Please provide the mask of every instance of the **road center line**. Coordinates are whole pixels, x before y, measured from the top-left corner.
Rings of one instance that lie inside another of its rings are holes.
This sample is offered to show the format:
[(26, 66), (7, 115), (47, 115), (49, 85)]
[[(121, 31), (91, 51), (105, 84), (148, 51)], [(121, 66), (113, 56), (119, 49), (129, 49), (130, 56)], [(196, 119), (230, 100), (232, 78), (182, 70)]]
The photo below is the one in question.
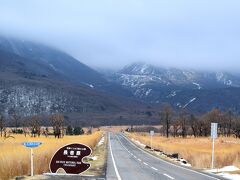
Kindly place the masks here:
[(118, 170), (116, 166), (115, 160), (113, 156), (112, 150), (110, 137), (110, 133), (108, 134), (109, 136), (109, 144), (110, 152), (112, 159), (113, 164), (116, 175), (118, 180), (121, 180), (121, 178), (119, 174)]
[(137, 160), (141, 162), (141, 159), (139, 159)]
[(142, 163), (147, 166), (148, 166), (148, 164), (144, 162)]
[(162, 174), (165, 176), (171, 179), (175, 179), (174, 178), (167, 174)]

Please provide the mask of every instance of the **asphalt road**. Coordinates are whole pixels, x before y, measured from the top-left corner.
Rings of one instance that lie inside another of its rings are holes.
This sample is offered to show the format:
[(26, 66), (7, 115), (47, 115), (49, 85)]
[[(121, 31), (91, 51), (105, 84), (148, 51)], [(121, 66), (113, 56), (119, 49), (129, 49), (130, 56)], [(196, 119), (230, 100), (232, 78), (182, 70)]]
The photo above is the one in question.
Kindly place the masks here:
[(173, 179), (180, 180), (217, 180), (223, 178), (215, 177), (212, 175), (204, 173), (187, 168), (170, 163), (153, 156), (149, 154), (143, 150), (139, 148), (127, 139), (123, 134), (119, 133), (117, 134), (109, 133), (109, 146), (106, 178), (109, 180), (169, 180)]

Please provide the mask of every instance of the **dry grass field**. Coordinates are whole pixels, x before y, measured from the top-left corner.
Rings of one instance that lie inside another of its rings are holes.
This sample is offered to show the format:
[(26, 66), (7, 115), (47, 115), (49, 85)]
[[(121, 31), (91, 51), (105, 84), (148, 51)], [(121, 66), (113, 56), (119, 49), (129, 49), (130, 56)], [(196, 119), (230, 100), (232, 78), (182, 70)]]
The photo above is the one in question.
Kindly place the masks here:
[(10, 138), (6, 139), (0, 138), (0, 179), (3, 180), (8, 179), (15, 176), (25, 175), (30, 174), (30, 149), (25, 147), (20, 143), (27, 141), (39, 141), (43, 143), (40, 147), (34, 149), (34, 174), (39, 174), (45, 172), (49, 172), (49, 163), (53, 155), (57, 149), (66, 144), (75, 142), (82, 143), (94, 148), (97, 143), (101, 137), (103, 132), (101, 130), (90, 135), (72, 136), (65, 136), (61, 139), (56, 139), (53, 137), (47, 137), (33, 138), (28, 136), (24, 138), (24, 135), (15, 135), (14, 138)]
[[(193, 167), (198, 168), (209, 168), (211, 163), (212, 142), (210, 138), (199, 138), (189, 137), (184, 139), (182, 138), (174, 138), (172, 137), (168, 138), (155, 134), (153, 138), (153, 147), (161, 150), (166, 153), (179, 153), (181, 157), (187, 160)], [(225, 166), (230, 165), (234, 165), (240, 168), (240, 139), (221, 137), (215, 141), (215, 166), (219, 168)], [(150, 139), (149, 134), (143, 133), (128, 133), (128, 137), (136, 139), (142, 143), (150, 146)]]

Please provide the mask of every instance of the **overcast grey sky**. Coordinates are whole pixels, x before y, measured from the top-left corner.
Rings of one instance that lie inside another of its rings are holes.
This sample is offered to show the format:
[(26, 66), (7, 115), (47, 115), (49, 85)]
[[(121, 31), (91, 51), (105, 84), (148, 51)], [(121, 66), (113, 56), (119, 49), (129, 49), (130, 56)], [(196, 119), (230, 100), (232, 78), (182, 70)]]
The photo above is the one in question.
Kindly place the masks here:
[(240, 0), (0, 0), (0, 31), (7, 33), (16, 35), (22, 38), (29, 38), (44, 42), (62, 49), (69, 53), (84, 63), (93, 67), (120, 67), (135, 61), (144, 61), (160, 65), (193, 68), (236, 70), (240, 69)]

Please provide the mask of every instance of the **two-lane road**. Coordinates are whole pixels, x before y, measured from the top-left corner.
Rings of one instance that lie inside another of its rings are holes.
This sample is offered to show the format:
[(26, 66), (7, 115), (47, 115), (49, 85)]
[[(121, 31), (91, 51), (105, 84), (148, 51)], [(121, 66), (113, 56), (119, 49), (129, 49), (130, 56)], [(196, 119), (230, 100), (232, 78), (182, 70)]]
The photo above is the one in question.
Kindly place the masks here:
[(180, 180), (216, 180), (222, 178), (217, 177), (190, 169), (170, 163), (155, 157), (151, 155), (139, 148), (131, 142), (123, 135), (121, 133), (117, 134), (109, 133), (109, 149), (107, 167), (107, 179), (112, 180), (114, 179), (123, 180), (169, 180), (173, 179)]

